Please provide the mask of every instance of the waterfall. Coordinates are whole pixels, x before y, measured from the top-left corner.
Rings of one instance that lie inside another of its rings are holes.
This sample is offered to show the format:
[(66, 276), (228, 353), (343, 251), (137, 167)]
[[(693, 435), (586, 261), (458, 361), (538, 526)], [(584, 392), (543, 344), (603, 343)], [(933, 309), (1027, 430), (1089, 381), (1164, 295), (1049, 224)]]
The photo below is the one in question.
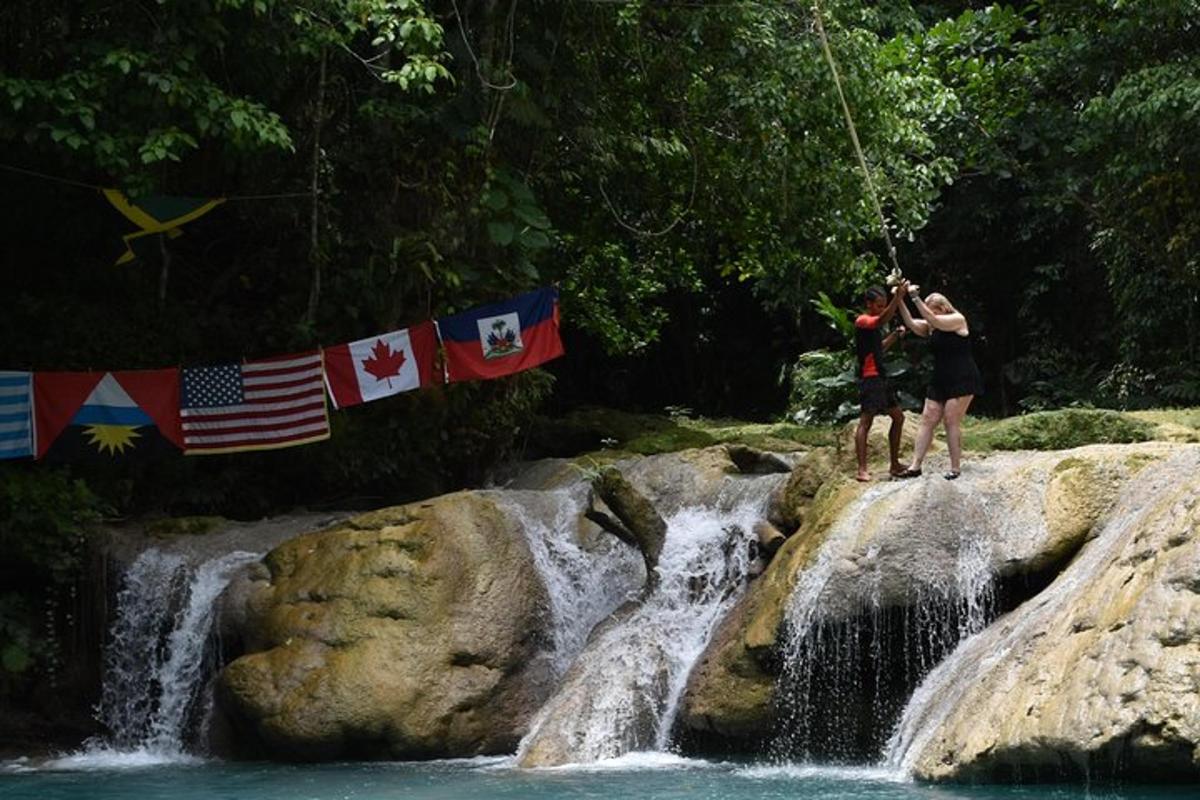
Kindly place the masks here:
[(97, 718), (108, 730), (107, 738), (89, 742), (85, 752), (72, 758), (85, 760), (90, 756), (123, 760), (169, 760), (186, 757), (185, 742), (188, 722), (193, 719), (206, 676), (205, 649), (213, 622), (215, 601), (238, 569), (262, 557), (260, 553), (234, 551), (208, 560), (193, 569), (184, 557), (152, 548), (142, 552), (126, 572), (117, 600), (116, 616), (106, 650), (102, 697), (97, 707)]
[[(1122, 547), (1145, 526), (1146, 517), (1158, 511), (1155, 503), (1147, 503), (1145, 498), (1162, 498), (1180, 478), (1173, 469), (1161, 467), (1147, 472), (1139, 479), (1144, 482), (1132, 489), (1126, 489), (1121, 500), (1089, 542), (1049, 586), (1012, 613), (1001, 617), (995, 624), (972, 631), (924, 680), (913, 693), (891, 735), (884, 754), (884, 762), (891, 768), (908, 774), (947, 720), (959, 707), (966, 693), (1013, 657), (1015, 652), (1048, 629), (1056, 615), (1077, 602), (1081, 588), (1104, 573), (1106, 565), (1119, 559)], [(1195, 462), (1184, 461), (1184, 475), (1194, 474)]]
[(587, 487), (580, 483), (570, 488), (550, 491), (506, 491), (493, 493), (497, 504), (516, 519), (527, 540), (535, 566), (546, 587), (550, 600), (556, 677), (562, 676), (582, 649), (591, 630), (624, 601), (631, 598), (641, 586), (641, 557), (636, 551), (605, 533), (590, 547), (580, 540), (579, 521), (586, 505)]
[[(556, 694), (539, 711), (517, 753), (522, 763), (534, 765), (589, 762), (618, 757), (630, 751), (668, 748), (676, 710), (692, 667), (705, 648), (716, 625), (741, 593), (750, 567), (749, 545), (753, 523), (762, 518), (770, 492), (784, 479), (780, 476), (730, 478), (715, 500), (719, 507), (685, 508), (668, 517), (665, 543), (658, 565), (660, 586), (640, 604), (628, 603), (596, 628)], [(594, 582), (600, 577), (592, 572), (585, 579)], [(557, 582), (547, 581), (553, 593)]]
[[(881, 757), (891, 731), (913, 689), (962, 640), (985, 628), (998, 614), (996, 578), (992, 568), (991, 540), (969, 525), (962, 528), (949, 540), (949, 562), (914, 565), (912, 580), (902, 596), (883, 597), (881, 585), (886, 578), (878, 566), (881, 544), (876, 534), (887, 524), (890, 505), (907, 486), (893, 483), (870, 488), (843, 512), (810, 563), (800, 574), (785, 611), (782, 656), (783, 668), (778, 691), (779, 731), (772, 747), (778, 758), (869, 764)], [(854, 590), (849, 590), (843, 580), (847, 572), (855, 573)]]

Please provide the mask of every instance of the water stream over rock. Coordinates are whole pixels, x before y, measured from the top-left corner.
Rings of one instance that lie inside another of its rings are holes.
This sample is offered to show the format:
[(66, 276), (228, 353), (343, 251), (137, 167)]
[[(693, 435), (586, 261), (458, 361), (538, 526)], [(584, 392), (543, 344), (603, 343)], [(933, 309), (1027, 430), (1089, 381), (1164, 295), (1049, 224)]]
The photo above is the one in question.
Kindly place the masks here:
[[(540, 709), (519, 749), (518, 758), (523, 766), (547, 766), (611, 759), (635, 750), (662, 750), (668, 747), (677, 705), (691, 668), (707, 644), (714, 627), (742, 591), (750, 564), (749, 546), (753, 524), (763, 517), (769, 495), (783, 480), (778, 476), (729, 479), (713, 499), (713, 507), (684, 508), (667, 517), (668, 532), (658, 566), (660, 586), (641, 602), (629, 601), (596, 628), (555, 695)], [(562, 582), (553, 576), (546, 582), (554, 587)]]
[(104, 683), (96, 717), (109, 730), (106, 737), (93, 741), (74, 759), (175, 760), (186, 757), (189, 731), (201, 724), (208, 709), (199, 707), (211, 669), (206, 667), (206, 649), (213, 622), (215, 600), (238, 569), (261, 558), (262, 554), (237, 550), (220, 555), (192, 567), (183, 555), (150, 548), (140, 554), (126, 572), (118, 597), (115, 619), (105, 657)]

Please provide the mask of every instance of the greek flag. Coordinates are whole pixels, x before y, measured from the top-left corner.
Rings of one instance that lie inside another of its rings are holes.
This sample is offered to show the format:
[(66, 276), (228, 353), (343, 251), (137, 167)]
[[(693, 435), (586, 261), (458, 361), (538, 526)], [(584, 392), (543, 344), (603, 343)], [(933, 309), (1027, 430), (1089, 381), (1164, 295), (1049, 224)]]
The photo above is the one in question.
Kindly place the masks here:
[(33, 456), (32, 399), (32, 374), (28, 372), (0, 371), (0, 459), (28, 457)]

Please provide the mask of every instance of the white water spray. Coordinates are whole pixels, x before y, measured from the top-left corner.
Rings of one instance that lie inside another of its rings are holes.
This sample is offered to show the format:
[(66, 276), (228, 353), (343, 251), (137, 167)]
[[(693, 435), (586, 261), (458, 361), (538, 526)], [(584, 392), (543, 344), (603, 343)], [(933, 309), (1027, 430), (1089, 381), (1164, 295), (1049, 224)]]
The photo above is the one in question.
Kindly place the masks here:
[(892, 505), (910, 487), (895, 483), (871, 487), (844, 511), (809, 564), (800, 574), (785, 610), (782, 678), (780, 695), (782, 728), (773, 748), (784, 761), (796, 757), (854, 763), (878, 757), (889, 730), (900, 713), (908, 691), (962, 639), (983, 629), (996, 615), (996, 578), (992, 565), (991, 540), (969, 523), (942, 539), (945, 551), (930, 551), (942, 561), (912, 566), (903, 595), (892, 585), (884, 597), (883, 551), (888, 545), (879, 532), (890, 530)]
[(104, 684), (96, 715), (109, 731), (108, 738), (89, 742), (84, 752), (64, 760), (64, 766), (90, 763), (139, 764), (186, 759), (185, 730), (201, 694), (204, 676), (204, 650), (212, 626), (215, 602), (237, 569), (261, 558), (261, 554), (236, 551), (208, 560), (192, 571), (182, 556), (150, 549), (142, 553), (127, 571), (118, 598), (116, 619), (106, 651)]
[(527, 540), (535, 566), (547, 589), (550, 600), (555, 651), (553, 661), (557, 678), (562, 676), (582, 649), (591, 630), (624, 601), (634, 596), (641, 584), (641, 556), (634, 550), (605, 533), (590, 548), (581, 541), (579, 521), (587, 502), (587, 486), (581, 483), (567, 489), (548, 491), (497, 491), (494, 496), (499, 506), (516, 519)]
[(735, 493), (732, 511), (690, 507), (671, 516), (658, 567), (660, 581), (656, 590), (641, 604), (619, 612), (596, 630), (554, 697), (539, 711), (519, 749), (518, 759), (538, 765), (593, 762), (618, 757), (635, 750), (664, 750), (669, 744), (672, 724), (691, 668), (704, 650), (717, 624), (743, 590), (750, 562), (748, 547), (754, 522), (763, 517), (768, 497), (784, 478), (780, 476), (732, 478), (722, 494)]

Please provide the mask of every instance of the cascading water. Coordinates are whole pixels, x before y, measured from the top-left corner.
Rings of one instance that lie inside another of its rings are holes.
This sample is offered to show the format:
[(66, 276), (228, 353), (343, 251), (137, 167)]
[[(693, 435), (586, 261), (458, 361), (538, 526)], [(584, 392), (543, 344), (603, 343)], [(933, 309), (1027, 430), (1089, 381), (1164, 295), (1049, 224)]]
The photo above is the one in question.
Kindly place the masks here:
[[(986, 627), (998, 614), (995, 573), (991, 569), (990, 540), (969, 529), (959, 531), (953, 565), (942, 571), (931, 569), (902, 598), (891, 597), (886, 606), (881, 598), (877, 543), (862, 544), (861, 536), (880, 522), (871, 516), (886, 513), (887, 502), (906, 487), (902, 484), (887, 484), (871, 488), (845, 510), (808, 567), (800, 575), (785, 613), (781, 676), (778, 693), (779, 731), (773, 746), (777, 759), (867, 764), (880, 758), (888, 735), (913, 689), (961, 640)], [(866, 564), (868, 590), (834, 615), (829, 614), (831, 583), (850, 562)]]
[(641, 558), (636, 551), (605, 534), (590, 548), (580, 541), (578, 522), (587, 502), (587, 486), (580, 483), (569, 488), (551, 491), (508, 491), (495, 493), (496, 502), (517, 520), (526, 537), (535, 565), (547, 588), (550, 599), (555, 650), (554, 661), (556, 676), (561, 677), (582, 649), (590, 631), (624, 601), (632, 597), (641, 584), (640, 572)]
[(104, 739), (91, 742), (79, 759), (93, 755), (139, 757), (143, 760), (171, 760), (185, 756), (185, 730), (194, 713), (204, 684), (205, 648), (213, 622), (214, 603), (237, 569), (261, 558), (261, 553), (236, 551), (213, 558), (192, 569), (184, 557), (152, 548), (139, 555), (127, 572), (118, 596), (116, 618), (106, 651), (104, 683), (96, 717), (110, 732)]
[(517, 753), (522, 764), (534, 766), (589, 762), (618, 757), (630, 751), (667, 748), (677, 705), (693, 665), (704, 649), (715, 627), (743, 589), (750, 564), (749, 539), (753, 524), (763, 517), (768, 497), (784, 478), (780, 476), (730, 478), (718, 502), (725, 510), (687, 507), (667, 519), (668, 530), (658, 565), (660, 584), (641, 604), (629, 603), (597, 628), (554, 697), (539, 711)]
[[(1131, 536), (1143, 526), (1146, 515), (1156, 512), (1155, 504), (1145, 503), (1143, 497), (1160, 497), (1168, 492), (1168, 487), (1180, 479), (1169, 466), (1147, 471), (1143, 478), (1148, 483), (1142, 492), (1130, 491), (1093, 538), (1050, 585), (1014, 614), (1003, 617), (994, 625), (974, 630), (930, 672), (913, 693), (891, 735), (884, 754), (884, 763), (890, 768), (908, 775), (947, 719), (959, 708), (967, 691), (1014, 655), (1023, 644), (1043, 634), (1056, 614), (1075, 602), (1081, 587), (1103, 573), (1105, 562), (1114, 561)], [(1194, 462), (1185, 462), (1188, 472), (1194, 474)]]

